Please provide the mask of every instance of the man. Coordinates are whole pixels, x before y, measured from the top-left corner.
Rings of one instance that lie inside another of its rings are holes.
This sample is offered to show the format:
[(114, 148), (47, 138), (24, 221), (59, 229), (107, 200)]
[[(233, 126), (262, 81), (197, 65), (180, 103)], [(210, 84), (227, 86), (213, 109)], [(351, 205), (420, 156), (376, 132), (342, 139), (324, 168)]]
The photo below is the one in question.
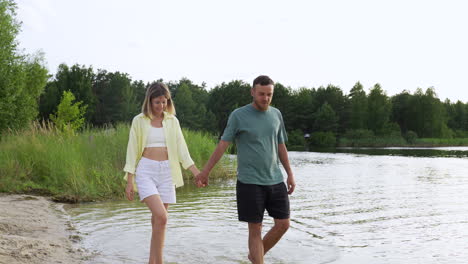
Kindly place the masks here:
[[(251, 93), (253, 99), (252, 103), (234, 110), (231, 114), (220, 142), (202, 171), (196, 178), (197, 186), (204, 186), (208, 185), (208, 176), (213, 167), (220, 159), (231, 142), (235, 141), (237, 148), (238, 165), (237, 174), (238, 179), (236, 189), (238, 216), (240, 221), (248, 222), (249, 236), (248, 240), (249, 250), (249, 260), (255, 264), (262, 264), (264, 255), (277, 243), (288, 229), (290, 223), (289, 194), (293, 193), (295, 186), (295, 179), (289, 164), (286, 145), (287, 137), (281, 113), (278, 109), (270, 106), (274, 90), (274, 82), (267, 76), (259, 76), (253, 82)], [(263, 217), (265, 209), (274, 220), (274, 225), (262, 239), (261, 233)], [(280, 160), (287, 174), (287, 188), (283, 181), (283, 176), (279, 166)]]

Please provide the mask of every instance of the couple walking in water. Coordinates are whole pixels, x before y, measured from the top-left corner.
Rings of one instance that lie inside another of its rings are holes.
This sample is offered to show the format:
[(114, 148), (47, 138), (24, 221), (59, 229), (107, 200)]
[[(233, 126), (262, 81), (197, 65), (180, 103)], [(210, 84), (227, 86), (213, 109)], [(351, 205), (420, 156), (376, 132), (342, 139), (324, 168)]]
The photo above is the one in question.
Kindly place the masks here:
[[(151, 238), (149, 264), (163, 264), (163, 250), (169, 205), (176, 202), (175, 189), (183, 185), (181, 166), (191, 171), (195, 178), (195, 182), (198, 187), (208, 186), (210, 172), (232, 142), (236, 143), (238, 164), (236, 192), (238, 216), (239, 221), (248, 222), (248, 259), (255, 264), (264, 263), (263, 257), (281, 238), (288, 229), (290, 222), (289, 194), (295, 190), (295, 179), (289, 164), (286, 144), (287, 136), (281, 113), (278, 109), (270, 106), (274, 91), (274, 82), (267, 76), (262, 75), (256, 78), (251, 89), (252, 103), (234, 110), (230, 115), (224, 132), (215, 150), (200, 173), (191, 158), (177, 118), (175, 116), (175, 108), (169, 90), (165, 84), (159, 82), (150, 86), (147, 90), (141, 113), (133, 118), (130, 131), (125, 168), (127, 184), (125, 192), (128, 199), (133, 200), (135, 191), (138, 191), (140, 201), (144, 202), (151, 211), (152, 234)], [(265, 209), (274, 220), (274, 226), (262, 237), (262, 223)], [(287, 174), (286, 185), (278, 163), (281, 162)]]

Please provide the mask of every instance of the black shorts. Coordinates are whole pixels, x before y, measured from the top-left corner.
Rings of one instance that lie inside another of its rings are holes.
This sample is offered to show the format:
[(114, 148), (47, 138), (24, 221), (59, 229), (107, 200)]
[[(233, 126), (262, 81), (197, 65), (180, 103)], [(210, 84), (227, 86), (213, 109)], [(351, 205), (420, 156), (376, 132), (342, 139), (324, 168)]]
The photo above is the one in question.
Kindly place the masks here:
[(273, 185), (263, 185), (247, 184), (237, 181), (236, 189), (237, 201), (237, 205), (239, 221), (243, 221), (251, 223), (262, 223), (265, 209), (266, 209), (269, 215), (275, 219), (289, 219), (290, 213), (289, 199), (286, 186), (283, 182)]

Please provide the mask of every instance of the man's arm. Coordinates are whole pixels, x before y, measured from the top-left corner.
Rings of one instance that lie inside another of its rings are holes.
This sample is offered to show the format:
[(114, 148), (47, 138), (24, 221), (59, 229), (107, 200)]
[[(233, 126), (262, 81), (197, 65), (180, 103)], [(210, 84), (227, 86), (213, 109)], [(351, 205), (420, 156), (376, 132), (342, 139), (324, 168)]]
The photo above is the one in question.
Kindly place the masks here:
[(295, 183), (295, 179), (289, 163), (288, 155), (286, 146), (283, 142), (282, 144), (278, 144), (278, 152), (280, 160), (288, 176), (287, 179), (288, 194), (292, 194), (294, 191), (296, 185)]
[(196, 177), (196, 183), (198, 187), (200, 187), (208, 185), (208, 178), (209, 174), (218, 161), (220, 160), (228, 146), (230, 145), (230, 142), (226, 141), (220, 140), (215, 150), (206, 164), (202, 170)]

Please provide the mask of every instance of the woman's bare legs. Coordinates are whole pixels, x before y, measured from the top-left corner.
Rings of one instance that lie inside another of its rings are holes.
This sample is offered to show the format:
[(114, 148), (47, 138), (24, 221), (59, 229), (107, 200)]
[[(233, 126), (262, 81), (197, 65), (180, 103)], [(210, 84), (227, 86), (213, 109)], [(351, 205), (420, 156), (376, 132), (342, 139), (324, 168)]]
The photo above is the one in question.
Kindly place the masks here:
[(168, 204), (164, 204), (161, 199), (159, 195), (151, 195), (143, 200), (146, 204), (150, 210), (152, 214), (152, 220), (151, 218), (152, 226), (152, 235), (150, 249), (149, 264), (163, 264), (163, 250), (165, 237), (165, 233), (168, 216), (167, 212)]

